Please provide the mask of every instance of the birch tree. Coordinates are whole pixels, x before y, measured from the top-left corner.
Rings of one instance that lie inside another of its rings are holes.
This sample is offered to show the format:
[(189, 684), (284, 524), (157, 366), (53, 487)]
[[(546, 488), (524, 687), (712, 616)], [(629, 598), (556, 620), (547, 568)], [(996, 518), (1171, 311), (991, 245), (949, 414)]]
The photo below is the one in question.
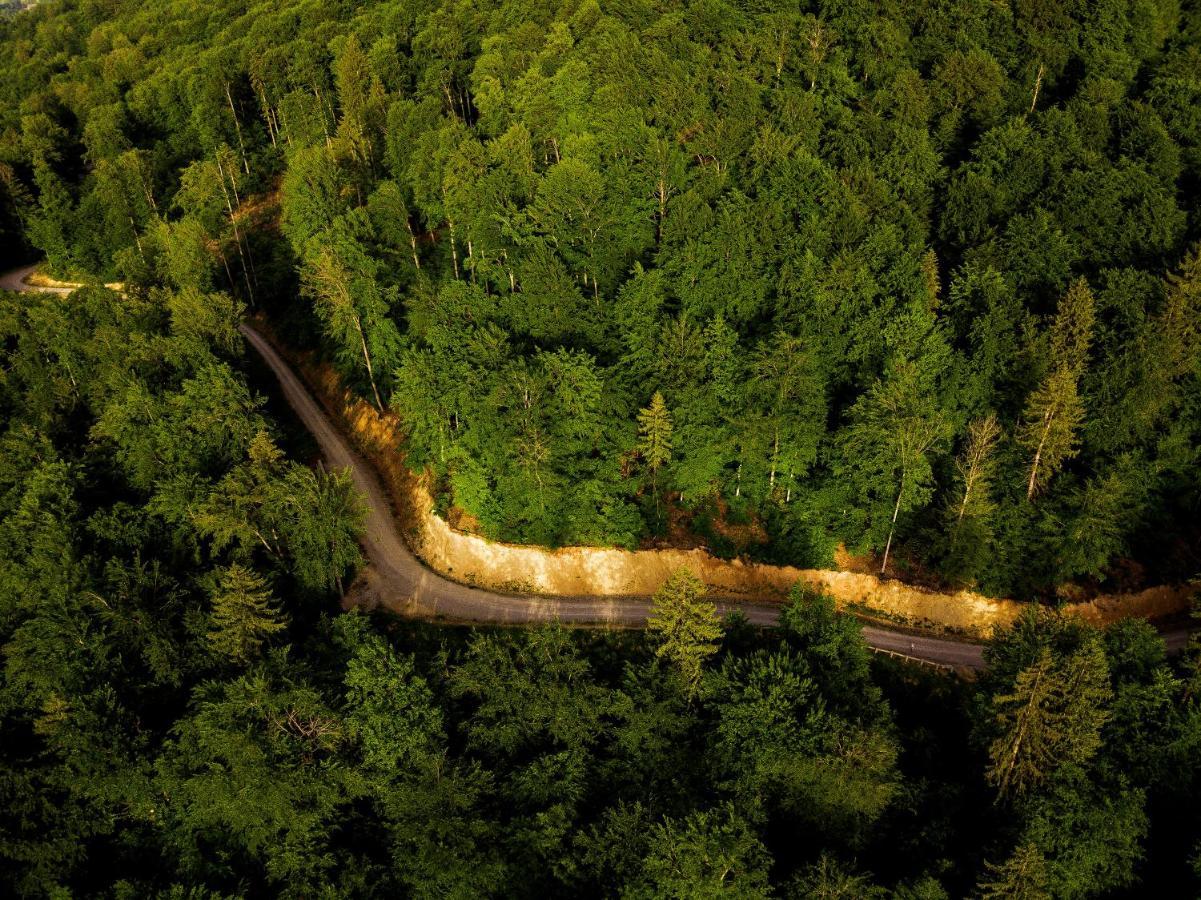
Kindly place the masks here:
[(928, 500), (932, 489), (931, 452), (947, 438), (949, 430), (946, 418), (926, 387), (917, 363), (902, 362), (884, 379), (878, 379), (851, 409), (851, 423), (842, 439), (847, 471), (863, 486), (868, 496), (889, 497), (892, 502), (880, 573), (885, 575), (900, 512), (915, 508)]
[(824, 429), (825, 411), (823, 387), (812, 358), (800, 339), (778, 331), (772, 338), (759, 346), (752, 360), (749, 404), (762, 409), (768, 459), (768, 478), (767, 497), (775, 494), (779, 476), (784, 475), (789, 481), (797, 474), (802, 473), (816, 459), (817, 445)]
[(389, 316), (389, 298), (377, 280), (377, 268), (353, 233), (354, 224), (342, 220), (310, 244), (302, 274), (305, 290), (315, 301), (318, 315), (342, 356), (348, 360), (358, 357), (368, 380), (377, 409), (384, 410), (384, 404), (379, 384), (380, 376), (375, 357), (382, 352), (389, 364), (381, 371), (390, 372), (399, 354), (399, 332)]
[(1027, 499), (1032, 500), (1064, 463), (1077, 454), (1079, 445), (1078, 433), (1084, 419), (1084, 408), (1078, 393), (1078, 383), (1086, 365), (1095, 313), (1093, 296), (1086, 282), (1080, 279), (1073, 283), (1060, 304), (1050, 337), (1050, 372), (1028, 400), (1019, 438), (1020, 444), (1032, 453), (1027, 480)]

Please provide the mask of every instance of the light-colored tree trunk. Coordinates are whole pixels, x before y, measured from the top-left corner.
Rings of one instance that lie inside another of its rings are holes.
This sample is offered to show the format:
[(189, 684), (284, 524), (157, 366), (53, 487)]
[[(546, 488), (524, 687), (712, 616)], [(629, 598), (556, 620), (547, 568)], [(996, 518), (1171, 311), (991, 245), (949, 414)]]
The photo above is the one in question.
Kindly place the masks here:
[(327, 149), (331, 146), (331, 138), (326, 117), (326, 107), (320, 91), (314, 82), (313, 87), (314, 95), (318, 102), (323, 132)]
[(777, 464), (779, 453), (779, 426), (777, 425), (774, 431), (774, 437), (772, 459), (769, 480), (769, 497), (774, 487), (776, 479)]
[(413, 262), (416, 269), (419, 270), (421, 268), (417, 251), (417, 245), (411, 222), (406, 213), (405, 220), (406, 229), (409, 235)]
[(905, 484), (905, 472), (903, 470), (899, 489), (892, 517), (881, 568), (881, 575), (885, 575), (896, 525), (899, 516), (899, 512)]
[(454, 221), (448, 218), (449, 233), (453, 267), (455, 280), (459, 280), (460, 276), (456, 242)]
[(221, 245), (221, 243), (218, 239), (217, 244), (218, 254), (223, 265), (231, 291), (236, 290), (236, 283), (229, 266), (228, 259)]
[(663, 226), (666, 214), (667, 192), (667, 185), (665, 176), (661, 175), (657, 185), (658, 207), (657, 233), (656, 237), (657, 243), (662, 243)]
[(243, 264), (243, 273), (250, 301), (254, 304), (254, 293), (247, 261), (247, 256), (243, 250), (241, 238), (234, 209), (226, 185), (224, 169), (220, 160), (220, 154), (216, 154), (216, 158), (223, 194), (234, 233), (239, 256)]
[(381, 413), (385, 410), (382, 401), (374, 376), (373, 366), (362, 326), (360, 317), (356, 314), (354, 317), (355, 326), (359, 336), (366, 367), (377, 408)]
[(279, 110), (278, 115), (280, 130), (290, 150), (293, 146), (291, 136), (291, 134), (282, 106)]
[(240, 124), (232, 99), (229, 83), (225, 81), (224, 86), (228, 104), (234, 121), (239, 143), (240, 150), (245, 173), (249, 175), (250, 171), (241, 129)]
[(259, 92), (259, 98), (264, 117), (273, 148), (277, 148), (276, 130), (276, 126), (273, 119), (273, 112), (266, 95), (264, 86), (260, 85)]
[(1037, 480), (1042, 452), (1054, 418), (1054, 407), (1050, 407), (1044, 414), (1042, 431), (1039, 443), (1036, 449), (1031, 468), (1028, 482), (1027, 501), (1032, 500), (1037, 489)]
[(1044, 73), (1044, 66), (1040, 64), (1036, 77), (1032, 100), (1029, 111), (1029, 115), (1034, 113)]
[(143, 263), (146, 261), (142, 243), (137, 228), (137, 226), (131, 214), (128, 218), (138, 251)]

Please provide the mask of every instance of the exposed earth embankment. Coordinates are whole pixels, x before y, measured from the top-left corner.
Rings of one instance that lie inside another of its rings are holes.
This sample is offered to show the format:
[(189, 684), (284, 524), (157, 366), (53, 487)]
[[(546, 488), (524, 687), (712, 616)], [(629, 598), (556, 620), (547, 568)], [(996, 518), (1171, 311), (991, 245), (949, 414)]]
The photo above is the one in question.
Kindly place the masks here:
[[(435, 504), (423, 480), (413, 475), (403, 461), (401, 418), (390, 412), (381, 413), (346, 390), (331, 369), (297, 357), (292, 360), (328, 412), (335, 416), (385, 479), (397, 517), (405, 529), (410, 544), (427, 566), (455, 581), (494, 590), (554, 596), (650, 596), (674, 570), (683, 564), (698, 573), (715, 595), (733, 601), (780, 601), (799, 579), (831, 593), (839, 605), (871, 618), (914, 626), (929, 626), (985, 638), (995, 626), (1009, 623), (1019, 615), (1025, 604), (966, 591), (942, 592), (858, 572), (799, 568), (717, 558), (703, 550), (652, 549), (631, 551), (597, 547), (545, 548), (507, 544), (457, 530), (435, 512)], [(1188, 588), (1161, 585), (1133, 593), (1106, 595), (1064, 606), (1067, 612), (1097, 625), (1132, 616), (1156, 619), (1178, 614), (1188, 607)]]

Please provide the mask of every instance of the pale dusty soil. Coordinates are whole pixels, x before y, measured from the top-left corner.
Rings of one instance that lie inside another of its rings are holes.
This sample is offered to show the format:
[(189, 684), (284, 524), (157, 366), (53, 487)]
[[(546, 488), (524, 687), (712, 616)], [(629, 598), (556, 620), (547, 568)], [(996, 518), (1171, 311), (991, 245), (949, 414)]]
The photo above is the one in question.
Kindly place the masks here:
[[(970, 591), (939, 592), (858, 571), (804, 569), (716, 558), (702, 550), (655, 549), (630, 551), (608, 548), (574, 547), (555, 550), (501, 543), (454, 529), (433, 511), (434, 505), (424, 481), (407, 470), (401, 449), (402, 421), (392, 412), (381, 414), (365, 402), (352, 398), (329, 368), (301, 361), (302, 372), (328, 410), (338, 417), (385, 478), (397, 514), (415, 551), (430, 568), (455, 580), (491, 589), (561, 596), (647, 596), (654, 593), (672, 571), (683, 565), (695, 570), (714, 594), (733, 600), (782, 600), (799, 579), (830, 592), (837, 603), (878, 618), (914, 625), (932, 625), (982, 637), (1017, 617), (1025, 605), (1011, 600), (990, 598)], [(1162, 618), (1186, 609), (1190, 591), (1185, 587), (1165, 586), (1127, 594), (1107, 595), (1065, 606), (1066, 611), (1097, 625), (1125, 617)]]
[[(71, 290), (83, 286), (82, 283), (57, 280), (43, 273), (34, 267), (25, 277), (23, 282), (30, 287), (63, 290)], [(105, 283), (104, 287), (116, 291), (125, 290), (122, 282)]]

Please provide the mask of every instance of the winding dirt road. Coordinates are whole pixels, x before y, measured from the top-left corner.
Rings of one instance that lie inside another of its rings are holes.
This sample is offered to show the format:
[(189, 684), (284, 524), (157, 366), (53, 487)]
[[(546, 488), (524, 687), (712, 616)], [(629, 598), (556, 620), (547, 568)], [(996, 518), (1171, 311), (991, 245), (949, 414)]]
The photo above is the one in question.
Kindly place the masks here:
[[(278, 378), (286, 400), (316, 440), (329, 466), (349, 469), (368, 506), (364, 544), (370, 568), (367, 574), (367, 591), (384, 606), (406, 616), (504, 624), (514, 624), (556, 620), (564, 623), (637, 626), (646, 622), (650, 604), (646, 597), (551, 597), (497, 593), (457, 583), (432, 572), (411, 551), (397, 529), (384, 488), (371, 467), (355, 453), (287, 363), (263, 337), (249, 325), (241, 325), (241, 332)], [(976, 668), (983, 666), (981, 645), (899, 632), (866, 625), (862, 632), (872, 648), (946, 666)], [(753, 624), (769, 626), (778, 623), (779, 604), (761, 603), (718, 604), (720, 612), (741, 611)]]
[[(640, 626), (647, 620), (650, 604), (647, 597), (545, 596), (505, 594), (460, 584), (431, 571), (414, 555), (398, 530), (387, 495), (373, 469), (355, 453), (287, 363), (264, 338), (246, 323), (239, 329), (277, 377), (286, 400), (315, 439), (328, 465), (349, 470), (367, 505), (364, 544), (369, 566), (364, 574), (364, 595), (398, 614), (422, 618), (501, 624), (518, 624), (551, 621), (584, 625)], [(925, 636), (865, 624), (862, 630), (867, 643), (875, 650), (947, 667), (982, 669), (984, 648), (971, 642)], [(722, 614), (739, 610), (755, 625), (772, 626), (778, 622), (778, 603), (717, 603)], [(25, 280), (37, 267), (29, 266), (0, 274), (0, 290), (68, 294), (73, 288), (30, 285)], [(1182, 629), (1164, 635), (1170, 651), (1180, 650), (1186, 643), (1189, 631)]]
[(0, 290), (15, 292), (32, 292), (53, 293), (65, 295), (70, 293), (75, 289), (71, 287), (52, 287), (27, 284), (26, 279), (37, 269), (37, 265), (33, 264), (0, 274)]

